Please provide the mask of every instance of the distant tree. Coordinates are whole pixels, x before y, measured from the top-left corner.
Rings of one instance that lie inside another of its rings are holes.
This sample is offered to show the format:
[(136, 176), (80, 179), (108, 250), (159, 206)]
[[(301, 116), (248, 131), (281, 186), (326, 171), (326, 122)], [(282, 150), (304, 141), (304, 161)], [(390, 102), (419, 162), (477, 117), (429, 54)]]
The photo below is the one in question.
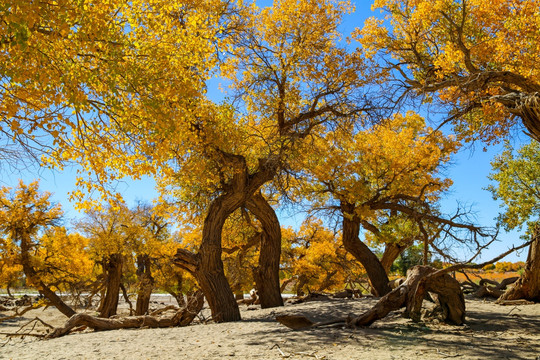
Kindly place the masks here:
[(44, 231), (58, 226), (62, 215), (61, 207), (50, 202), (51, 194), (47, 192), (39, 193), (38, 182), (35, 181), (27, 185), (20, 181), (16, 190), (6, 187), (0, 188), (0, 231), (4, 237), (4, 242), (12, 244), (12, 250), (17, 252), (17, 262), (22, 266), (27, 285), (36, 287), (40, 293), (46, 297), (60, 312), (69, 317), (75, 314), (74, 310), (69, 306), (53, 291), (43, 275), (43, 268), (40, 272), (40, 257), (35, 255), (42, 250), (43, 245), (40, 238)]
[(509, 230), (526, 226), (526, 233), (525, 238), (533, 241), (530, 247), (523, 275), (515, 285), (501, 297), (506, 300), (517, 299), (526, 299), (540, 301), (540, 173), (540, 144), (534, 141), (524, 146), (515, 153), (507, 143), (505, 152), (493, 160), (492, 164), (494, 172), (490, 175), (490, 179), (496, 182), (488, 187), (495, 199), (501, 199), (504, 210), (499, 216), (499, 220), (505, 228)]

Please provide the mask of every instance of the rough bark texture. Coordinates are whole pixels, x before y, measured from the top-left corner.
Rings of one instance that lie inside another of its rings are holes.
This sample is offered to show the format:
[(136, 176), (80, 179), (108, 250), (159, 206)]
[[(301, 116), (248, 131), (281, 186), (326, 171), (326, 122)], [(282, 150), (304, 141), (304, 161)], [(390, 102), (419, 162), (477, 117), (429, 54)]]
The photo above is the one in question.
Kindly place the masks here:
[(391, 290), (388, 284), (389, 280), (386, 271), (377, 257), (359, 238), (360, 224), (359, 220), (354, 217), (351, 217), (346, 214), (354, 214), (354, 206), (342, 202), (341, 206), (344, 214), (343, 219), (343, 223), (342, 238), (345, 249), (349, 252), (364, 266), (370, 281), (375, 296), (382, 296), (389, 293)]
[(143, 315), (147, 313), (149, 308), (150, 300), (152, 291), (154, 287), (154, 279), (151, 273), (151, 261), (149, 256), (145, 254), (137, 256), (137, 268), (138, 286), (136, 307), (135, 311), (135, 315)]
[(103, 318), (108, 318), (116, 314), (118, 305), (122, 273), (123, 262), (123, 258), (121, 254), (112, 254), (102, 261), (103, 270), (105, 274), (106, 290), (105, 296), (102, 300), (98, 311), (100, 315), (99, 316)]
[(192, 297), (185, 308), (178, 311), (171, 317), (156, 317), (147, 315), (141, 316), (131, 316), (122, 318), (108, 319), (101, 318), (82, 313), (77, 314), (69, 319), (63, 327), (57, 328), (45, 338), (55, 338), (63, 336), (67, 334), (73, 329), (80, 326), (86, 326), (98, 331), (145, 327), (148, 328), (160, 328), (178, 326), (185, 326), (190, 324), (203, 307), (204, 301), (204, 297), (202, 292), (197, 292), (196, 296)]
[(524, 272), (520, 278), (500, 297), (498, 301), (502, 302), (504, 301), (524, 299), (536, 302), (540, 302), (540, 234), (536, 234), (534, 241), (530, 244), (528, 255)]
[(264, 159), (260, 159), (258, 171), (250, 173), (246, 161), (242, 156), (220, 152), (225, 164), (234, 170), (234, 175), (228, 184), (224, 188), (224, 193), (216, 198), (210, 203), (203, 226), (202, 241), (198, 253), (194, 254), (184, 249), (178, 251), (175, 258), (175, 264), (191, 272), (197, 280), (208, 302), (214, 321), (218, 322), (237, 321), (241, 319), (239, 309), (229, 284), (225, 276), (221, 257), (222, 253), (222, 229), (227, 218), (237, 209), (244, 205), (248, 199), (254, 195), (264, 183), (271, 180), (276, 174), (278, 163), (277, 158), (271, 157)]
[(380, 299), (378, 303), (371, 309), (365, 313), (355, 318), (350, 319), (347, 323), (357, 326), (369, 326), (375, 321), (384, 317), (390, 312), (406, 306), (406, 314), (414, 321), (420, 321), (420, 311), (422, 302), (427, 291), (437, 294), (437, 304), (441, 307), (445, 320), (454, 324), (460, 325), (464, 322), (465, 316), (465, 303), (459, 282), (447, 274), (431, 277), (429, 276), (438, 270), (428, 266), (415, 266), (408, 271), (407, 278), (403, 284)]
[(254, 273), (255, 280), (260, 302), (262, 308), (267, 308), (283, 306), (283, 301), (280, 290), (279, 269), (281, 250), (281, 229), (279, 221), (274, 210), (259, 191), (251, 197), (246, 203), (247, 209), (254, 214), (257, 219), (261, 222), (263, 230), (259, 256), (258, 266)]

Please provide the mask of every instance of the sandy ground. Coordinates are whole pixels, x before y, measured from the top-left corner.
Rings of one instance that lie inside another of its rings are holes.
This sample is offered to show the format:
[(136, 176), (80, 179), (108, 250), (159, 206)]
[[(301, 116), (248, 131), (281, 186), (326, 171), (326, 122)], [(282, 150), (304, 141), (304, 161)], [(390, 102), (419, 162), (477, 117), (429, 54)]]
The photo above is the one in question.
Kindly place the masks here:
[[(362, 299), (318, 301), (272, 309), (260, 309), (241, 305), (243, 321), (234, 323), (216, 324), (197, 324), (182, 328), (122, 330), (101, 332), (88, 332), (73, 334), (57, 339), (45, 340), (29, 337), (8, 339), (0, 335), (0, 359), (225, 359), (230, 358), (253, 359), (411, 359), (517, 359), (540, 360), (540, 305), (502, 306), (479, 300), (467, 300), (467, 324), (463, 326), (451, 326), (434, 322), (414, 323), (395, 312), (368, 328), (351, 329), (343, 328), (320, 328), (296, 331), (288, 329), (274, 320), (277, 314), (303, 314), (317, 321), (321, 321), (363, 312), (375, 303), (377, 299), (363, 298)], [(45, 310), (39, 309), (26, 313), (24, 319), (0, 323), (0, 332), (14, 332), (23, 324), (37, 316), (52, 325), (59, 326), (67, 319), (53, 308)], [(45, 329), (37, 325), (33, 332)], [(201, 316), (209, 316), (208, 309)]]

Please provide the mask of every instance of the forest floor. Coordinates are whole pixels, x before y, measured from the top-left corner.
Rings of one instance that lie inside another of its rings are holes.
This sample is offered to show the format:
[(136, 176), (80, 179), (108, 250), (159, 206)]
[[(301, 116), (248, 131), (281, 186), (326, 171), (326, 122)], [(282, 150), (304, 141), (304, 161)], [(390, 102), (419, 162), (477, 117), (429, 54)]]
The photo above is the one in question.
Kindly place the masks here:
[[(334, 299), (310, 302), (271, 309), (261, 309), (257, 306), (241, 305), (243, 321), (234, 323), (208, 324), (201, 323), (181, 328), (119, 330), (112, 331), (94, 332), (88, 331), (50, 340), (28, 337), (7, 338), (0, 336), (0, 359), (225, 359), (230, 358), (253, 359), (418, 359), (520, 359), (535, 360), (540, 359), (540, 305), (501, 306), (489, 301), (467, 299), (467, 320), (465, 326), (452, 326), (432, 321), (416, 323), (402, 317), (400, 312), (394, 312), (367, 328), (316, 328), (305, 330), (291, 330), (275, 321), (275, 315), (305, 315), (318, 322), (364, 312), (376, 303), (376, 299), (366, 297), (358, 299)], [(54, 326), (61, 326), (67, 319), (53, 308), (33, 310), (25, 314), (23, 320), (0, 322), (0, 332), (16, 332), (22, 324), (36, 317)], [(199, 320), (209, 317), (209, 311), (205, 308)], [(45, 327), (38, 324), (32, 332), (44, 331)], [(166, 304), (165, 297), (154, 298)]]

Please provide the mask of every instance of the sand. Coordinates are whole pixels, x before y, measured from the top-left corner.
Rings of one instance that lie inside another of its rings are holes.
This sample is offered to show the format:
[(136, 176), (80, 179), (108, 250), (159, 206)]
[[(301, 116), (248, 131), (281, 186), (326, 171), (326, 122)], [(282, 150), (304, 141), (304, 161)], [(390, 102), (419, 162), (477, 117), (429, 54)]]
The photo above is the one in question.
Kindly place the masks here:
[[(463, 326), (453, 326), (432, 322), (415, 323), (402, 317), (400, 312), (395, 312), (368, 328), (349, 329), (345, 328), (318, 328), (296, 331), (288, 329), (274, 320), (277, 314), (303, 314), (316, 321), (321, 321), (363, 312), (371, 307), (377, 300), (370, 298), (357, 299), (317, 301), (271, 309), (241, 306), (243, 321), (223, 324), (201, 323), (181, 328), (123, 330), (99, 332), (84, 332), (50, 340), (29, 337), (8, 339), (0, 336), (0, 359), (226, 359), (230, 358), (249, 359), (395, 359), (540, 359), (540, 305), (501, 306), (489, 301), (467, 299), (467, 324)], [(40, 309), (29, 312), (21, 320), (0, 323), (0, 332), (15, 332), (23, 323), (37, 316), (56, 327), (62, 324), (67, 319), (53, 308), (45, 310)], [(208, 318), (210, 314), (206, 308), (201, 315)], [(37, 325), (33, 332), (45, 329)]]

